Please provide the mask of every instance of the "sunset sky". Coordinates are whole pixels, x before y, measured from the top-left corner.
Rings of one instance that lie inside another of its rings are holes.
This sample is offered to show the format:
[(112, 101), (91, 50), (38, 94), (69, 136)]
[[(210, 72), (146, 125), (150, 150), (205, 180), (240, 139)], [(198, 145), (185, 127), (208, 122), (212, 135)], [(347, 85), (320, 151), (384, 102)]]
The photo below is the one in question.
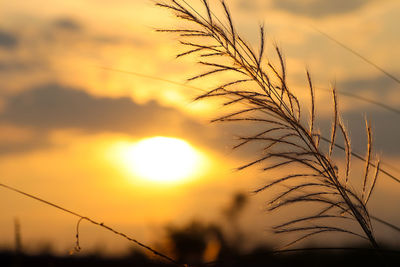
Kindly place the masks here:
[[(154, 243), (163, 238), (166, 224), (183, 224), (192, 220), (223, 221), (222, 211), (229, 205), (234, 192), (251, 192), (274, 174), (261, 173), (257, 168), (236, 172), (235, 168), (254, 158), (253, 150), (232, 151), (236, 135), (246, 130), (239, 124), (213, 124), (209, 121), (225, 112), (218, 102), (208, 101), (192, 102), (196, 96), (218, 84), (218, 78), (187, 83), (186, 79), (202, 72), (192, 57), (175, 59), (182, 50), (175, 35), (156, 32), (156, 28), (171, 28), (185, 26), (167, 11), (156, 7), (152, 0), (54, 0), (12, 1), (0, 0), (0, 182), (38, 196), (118, 229), (144, 242)], [(331, 94), (325, 90), (335, 83), (339, 92), (355, 94), (380, 102), (400, 110), (400, 85), (372, 66), (318, 32), (317, 28), (350, 47), (396, 77), (400, 77), (400, 33), (399, 26), (400, 2), (396, 0), (310, 1), (282, 0), (228, 0), (238, 32), (254, 47), (258, 46), (258, 25), (264, 21), (267, 33), (268, 53), (272, 58), (274, 43), (282, 47), (287, 62), (289, 83), (305, 106), (309, 103), (305, 69), (309, 69), (316, 85), (317, 111), (322, 133), (329, 133), (332, 105)], [(0, 188), (0, 247), (14, 246), (14, 218), (20, 221), (23, 245), (32, 251), (51, 244), (57, 252), (66, 254), (74, 247), (77, 218), (8, 190)], [(400, 115), (378, 106), (339, 94), (339, 105), (350, 131), (354, 151), (364, 155), (366, 142), (364, 116), (372, 120), (376, 152), (382, 156), (386, 168), (396, 175), (400, 175), (398, 164), (400, 157)], [(185, 141), (195, 154), (196, 164), (186, 178), (168, 182), (148, 179), (132, 171), (134, 147), (140, 140), (158, 136), (176, 138)], [(241, 224), (251, 244), (259, 242), (278, 242), (266, 229), (282, 215), (266, 213), (263, 205), (268, 197), (266, 193), (251, 195), (249, 207), (242, 213)], [(398, 211), (400, 185), (382, 175), (370, 205), (375, 214), (400, 226), (400, 215)], [(87, 251), (102, 249), (108, 252), (122, 252), (130, 245), (126, 241), (83, 221), (81, 229), (81, 246)], [(400, 247), (400, 238), (390, 238), (397, 233), (376, 224), (376, 236)], [(219, 9), (219, 1), (209, 0), (214, 8)], [(189, 0), (195, 7), (199, 7), (199, 0)]]

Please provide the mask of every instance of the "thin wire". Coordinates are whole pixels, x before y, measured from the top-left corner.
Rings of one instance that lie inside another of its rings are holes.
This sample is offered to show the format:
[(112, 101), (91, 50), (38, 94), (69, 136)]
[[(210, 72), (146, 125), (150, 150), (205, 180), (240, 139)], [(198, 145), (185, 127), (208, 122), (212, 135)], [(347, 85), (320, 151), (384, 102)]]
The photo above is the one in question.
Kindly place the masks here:
[(130, 71), (117, 69), (109, 67), (103, 66), (95, 66), (101, 69), (110, 71), (128, 74), (133, 75), (140, 77), (146, 78), (154, 80), (162, 81), (168, 83), (185, 87), (192, 89), (198, 90), (204, 92), (206, 92), (206, 90), (194, 86), (188, 85), (190, 84), (181, 83), (154, 76), (149, 75), (141, 73)]
[[(383, 173), (397, 182), (400, 183), (400, 179), (394, 176), (388, 172), (381, 168), (380, 167), (380, 172), (382, 172)], [(365, 161), (365, 159), (357, 153), (351, 152), (352, 156), (353, 156), (360, 160)], [(342, 146), (335, 143), (334, 146), (342, 150), (344, 150), (346, 149)], [(320, 136), (321, 140), (326, 141), (324, 142), (330, 143), (330, 140), (322, 136)], [(376, 167), (375, 164), (371, 163), (370, 164), (371, 166)]]
[(340, 46), (354, 55), (358, 57), (367, 63), (374, 67), (381, 72), (391, 79), (399, 84), (400, 84), (400, 79), (396, 77), (395, 76), (376, 64), (367, 58), (356, 51), (349, 47), (343, 43), (336, 39), (319, 29), (315, 26), (311, 25), (311, 29), (312, 28), (317, 31), (321, 34), (327, 38)]
[[(188, 264), (180, 264), (175, 260), (164, 254), (155, 250), (148, 246), (130, 237), (123, 233), (119, 232), (108, 226), (103, 223), (96, 222), (88, 217), (79, 214), (75, 212), (43, 199), (10, 186), (0, 183), (0, 186), (15, 192), (26, 196), (70, 214), (80, 218), (77, 224), (77, 237), (76, 248), (80, 249), (79, 244), (79, 225), (83, 219), (91, 223), (104, 228), (116, 234), (121, 236), (158, 256), (178, 266), (183, 266), (188, 267)], [(292, 252), (310, 251), (321, 250), (359, 250), (376, 251), (392, 253), (400, 253), (400, 251), (384, 249), (368, 248), (306, 248), (301, 249), (291, 249), (272, 251), (268, 254), (276, 254)], [(400, 232), (400, 228), (374, 216), (370, 216), (375, 220), (392, 228)], [(204, 263), (204, 265), (209, 265), (217, 263), (218, 261)]]
[[(370, 103), (385, 109), (392, 112), (400, 115), (400, 109), (393, 107), (378, 101), (362, 96), (348, 92), (340, 91), (335, 91), (339, 94), (348, 97), (354, 98), (364, 102)], [(319, 90), (327, 91), (331, 91), (330, 89), (322, 88), (316, 88)]]
[(175, 260), (168, 256), (160, 252), (159, 252), (152, 248), (121, 232), (117, 231), (101, 222), (101, 223), (95, 221), (88, 217), (79, 214), (75, 212), (43, 199), (15, 188), (2, 183), (0, 183), (0, 186), (28, 197), (36, 200), (45, 204), (53, 207), (80, 218), (80, 222), (81, 220), (85, 220), (91, 223), (104, 228), (118, 235), (123, 237), (128, 240), (149, 251), (158, 256), (178, 266), (186, 266), (179, 263)]
[(387, 222), (375, 216), (371, 215), (371, 218), (391, 228), (400, 232), (400, 227), (397, 226), (393, 224)]
[[(203, 92), (207, 92), (207, 90), (184, 83), (166, 79), (154, 76), (136, 72), (118, 69), (104, 66), (95, 66), (97, 67), (104, 70), (132, 75), (149, 79), (156, 80), (188, 88)], [(354, 98), (360, 101), (368, 103), (373, 104), (387, 110), (400, 115), (400, 109), (396, 109), (396, 108), (375, 100), (355, 94), (347, 92), (341, 91), (337, 91), (338, 94), (341, 95), (352, 98)], [(331, 91), (330, 89), (320, 88), (316, 88), (319, 90), (327, 91)]]

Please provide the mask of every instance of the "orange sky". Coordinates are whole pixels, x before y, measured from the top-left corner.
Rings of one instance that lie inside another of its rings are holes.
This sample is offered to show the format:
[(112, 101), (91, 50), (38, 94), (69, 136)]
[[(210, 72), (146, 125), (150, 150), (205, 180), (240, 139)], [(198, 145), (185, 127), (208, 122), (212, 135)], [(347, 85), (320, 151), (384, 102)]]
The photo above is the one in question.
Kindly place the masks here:
[[(194, 97), (218, 84), (217, 78), (185, 84), (187, 79), (199, 73), (201, 69), (192, 58), (175, 59), (175, 55), (182, 51), (173, 35), (155, 32), (154, 28), (181, 26), (168, 12), (155, 7), (152, 1), (142, 0), (93, 1), (0, 0), (0, 174), (0, 181), (111, 225), (145, 242), (155, 242), (163, 232), (163, 226), (168, 223), (183, 223), (197, 217), (208, 221), (221, 219), (221, 210), (227, 206), (233, 193), (237, 191), (250, 191), (262, 183), (267, 177), (256, 169), (234, 173), (234, 168), (252, 158), (252, 151), (231, 152), (235, 134), (243, 130), (240, 125), (209, 125), (209, 120), (225, 112), (216, 102), (191, 102)], [(304, 102), (308, 103), (304, 70), (310, 68), (317, 88), (328, 88), (335, 81), (340, 91), (361, 95), (400, 109), (399, 85), (373, 67), (334, 43), (312, 28), (316, 26), (368, 58), (396, 76), (400, 74), (398, 17), (400, 6), (399, 1), (335, 1), (336, 5), (321, 0), (305, 1), (259, 1), (229, 0), (230, 5), (239, 32), (256, 48), (258, 35), (257, 24), (265, 20), (269, 53), (275, 41), (282, 46), (287, 61), (289, 81)], [(167, 136), (185, 139), (202, 155), (204, 165), (193, 178), (181, 183), (168, 185), (145, 181), (126, 170), (115, 147), (128, 146), (141, 139), (154, 136)], [(0, 246), (13, 246), (13, 218), (20, 219), (24, 245), (32, 250), (50, 242), (61, 253), (67, 253), (74, 245), (76, 218), (1, 188)], [(349, 125), (355, 152), (364, 153), (365, 138), (363, 117), (367, 114), (372, 120), (375, 131), (376, 151), (383, 154), (385, 161), (395, 166), (400, 156), (399, 115), (368, 103), (341, 95), (340, 106)], [(271, 237), (265, 230), (275, 218), (263, 211), (264, 195), (252, 196), (251, 205), (241, 221), (251, 240), (267, 240)], [(84, 223), (82, 230), (82, 246), (88, 250), (104, 247), (106, 251), (120, 251), (127, 247), (126, 241)], [(399, 202), (399, 185), (383, 179), (378, 185), (377, 197), (371, 204), (384, 218), (400, 225), (400, 216), (381, 199), (388, 195)], [(330, 94), (317, 89), (317, 107), (322, 129), (329, 124), (331, 105)], [(392, 232), (379, 228), (382, 238), (388, 239)], [(200, 1), (191, 0), (195, 6)]]

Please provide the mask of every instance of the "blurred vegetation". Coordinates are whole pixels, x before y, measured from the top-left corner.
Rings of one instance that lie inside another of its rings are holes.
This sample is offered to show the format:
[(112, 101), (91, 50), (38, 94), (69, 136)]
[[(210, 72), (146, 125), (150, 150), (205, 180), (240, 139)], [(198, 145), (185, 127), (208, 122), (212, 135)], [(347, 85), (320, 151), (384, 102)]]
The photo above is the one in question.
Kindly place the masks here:
[[(211, 262), (205, 262), (203, 257), (207, 249), (203, 238), (199, 238), (199, 231), (205, 230), (207, 233), (211, 228), (206, 227), (197, 222), (188, 224), (179, 231), (176, 228), (174, 234), (175, 241), (180, 242), (175, 248), (180, 260), (186, 260), (191, 261), (188, 266), (219, 266), (223, 267), (250, 266), (258, 267), (265, 266), (336, 266), (397, 266), (400, 259), (400, 254), (395, 252), (387, 251), (373, 251), (364, 247), (348, 250), (324, 250), (315, 249), (286, 252), (287, 253), (275, 253), (264, 247), (258, 247), (246, 253), (243, 253), (234, 249), (230, 246), (221, 245), (217, 258)], [(4, 251), (0, 252), (0, 265), (13, 267), (28, 266), (109, 266), (115, 267), (120, 266), (178, 266), (161, 262), (157, 259), (151, 258), (139, 251), (135, 250), (123, 257), (107, 257), (95, 254), (91, 255), (82, 255), (56, 256), (48, 253), (33, 255), (22, 254), (18, 255), (11, 251)], [(190, 232), (192, 228), (194, 232)]]
[[(232, 197), (231, 203), (221, 212), (226, 223), (224, 228), (221, 224), (225, 221), (208, 223), (197, 220), (191, 221), (181, 226), (170, 225), (165, 228), (166, 236), (165, 242), (161, 242), (161, 249), (170, 253), (179, 262), (195, 266), (222, 266), (226, 267), (245, 266), (339, 266), (397, 266), (400, 261), (400, 252), (385, 250), (378, 251), (363, 247), (348, 249), (316, 249), (318, 248), (294, 250), (277, 253), (266, 245), (255, 247), (249, 251), (242, 248), (246, 239), (238, 220), (247, 206), (247, 194), (237, 193)], [(100, 253), (86, 254), (73, 254), (66, 256), (57, 256), (53, 254), (50, 244), (34, 255), (24, 253), (18, 224), (15, 251), (0, 251), (0, 266), (18, 267), (23, 266), (96, 266), (150, 266), (177, 266), (169, 263), (161, 262), (160, 259), (133, 248), (127, 255), (119, 257), (106, 257)]]

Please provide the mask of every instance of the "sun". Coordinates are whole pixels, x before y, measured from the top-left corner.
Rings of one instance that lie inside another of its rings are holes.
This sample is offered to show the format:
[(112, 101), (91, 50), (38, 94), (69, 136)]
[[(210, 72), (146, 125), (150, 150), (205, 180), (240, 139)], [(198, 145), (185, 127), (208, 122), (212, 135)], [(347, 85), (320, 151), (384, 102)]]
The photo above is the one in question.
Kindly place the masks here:
[(174, 182), (183, 180), (194, 175), (199, 164), (199, 154), (189, 143), (181, 139), (157, 136), (141, 140), (132, 146), (125, 156), (130, 168), (134, 173), (136, 175), (142, 178), (157, 182)]

